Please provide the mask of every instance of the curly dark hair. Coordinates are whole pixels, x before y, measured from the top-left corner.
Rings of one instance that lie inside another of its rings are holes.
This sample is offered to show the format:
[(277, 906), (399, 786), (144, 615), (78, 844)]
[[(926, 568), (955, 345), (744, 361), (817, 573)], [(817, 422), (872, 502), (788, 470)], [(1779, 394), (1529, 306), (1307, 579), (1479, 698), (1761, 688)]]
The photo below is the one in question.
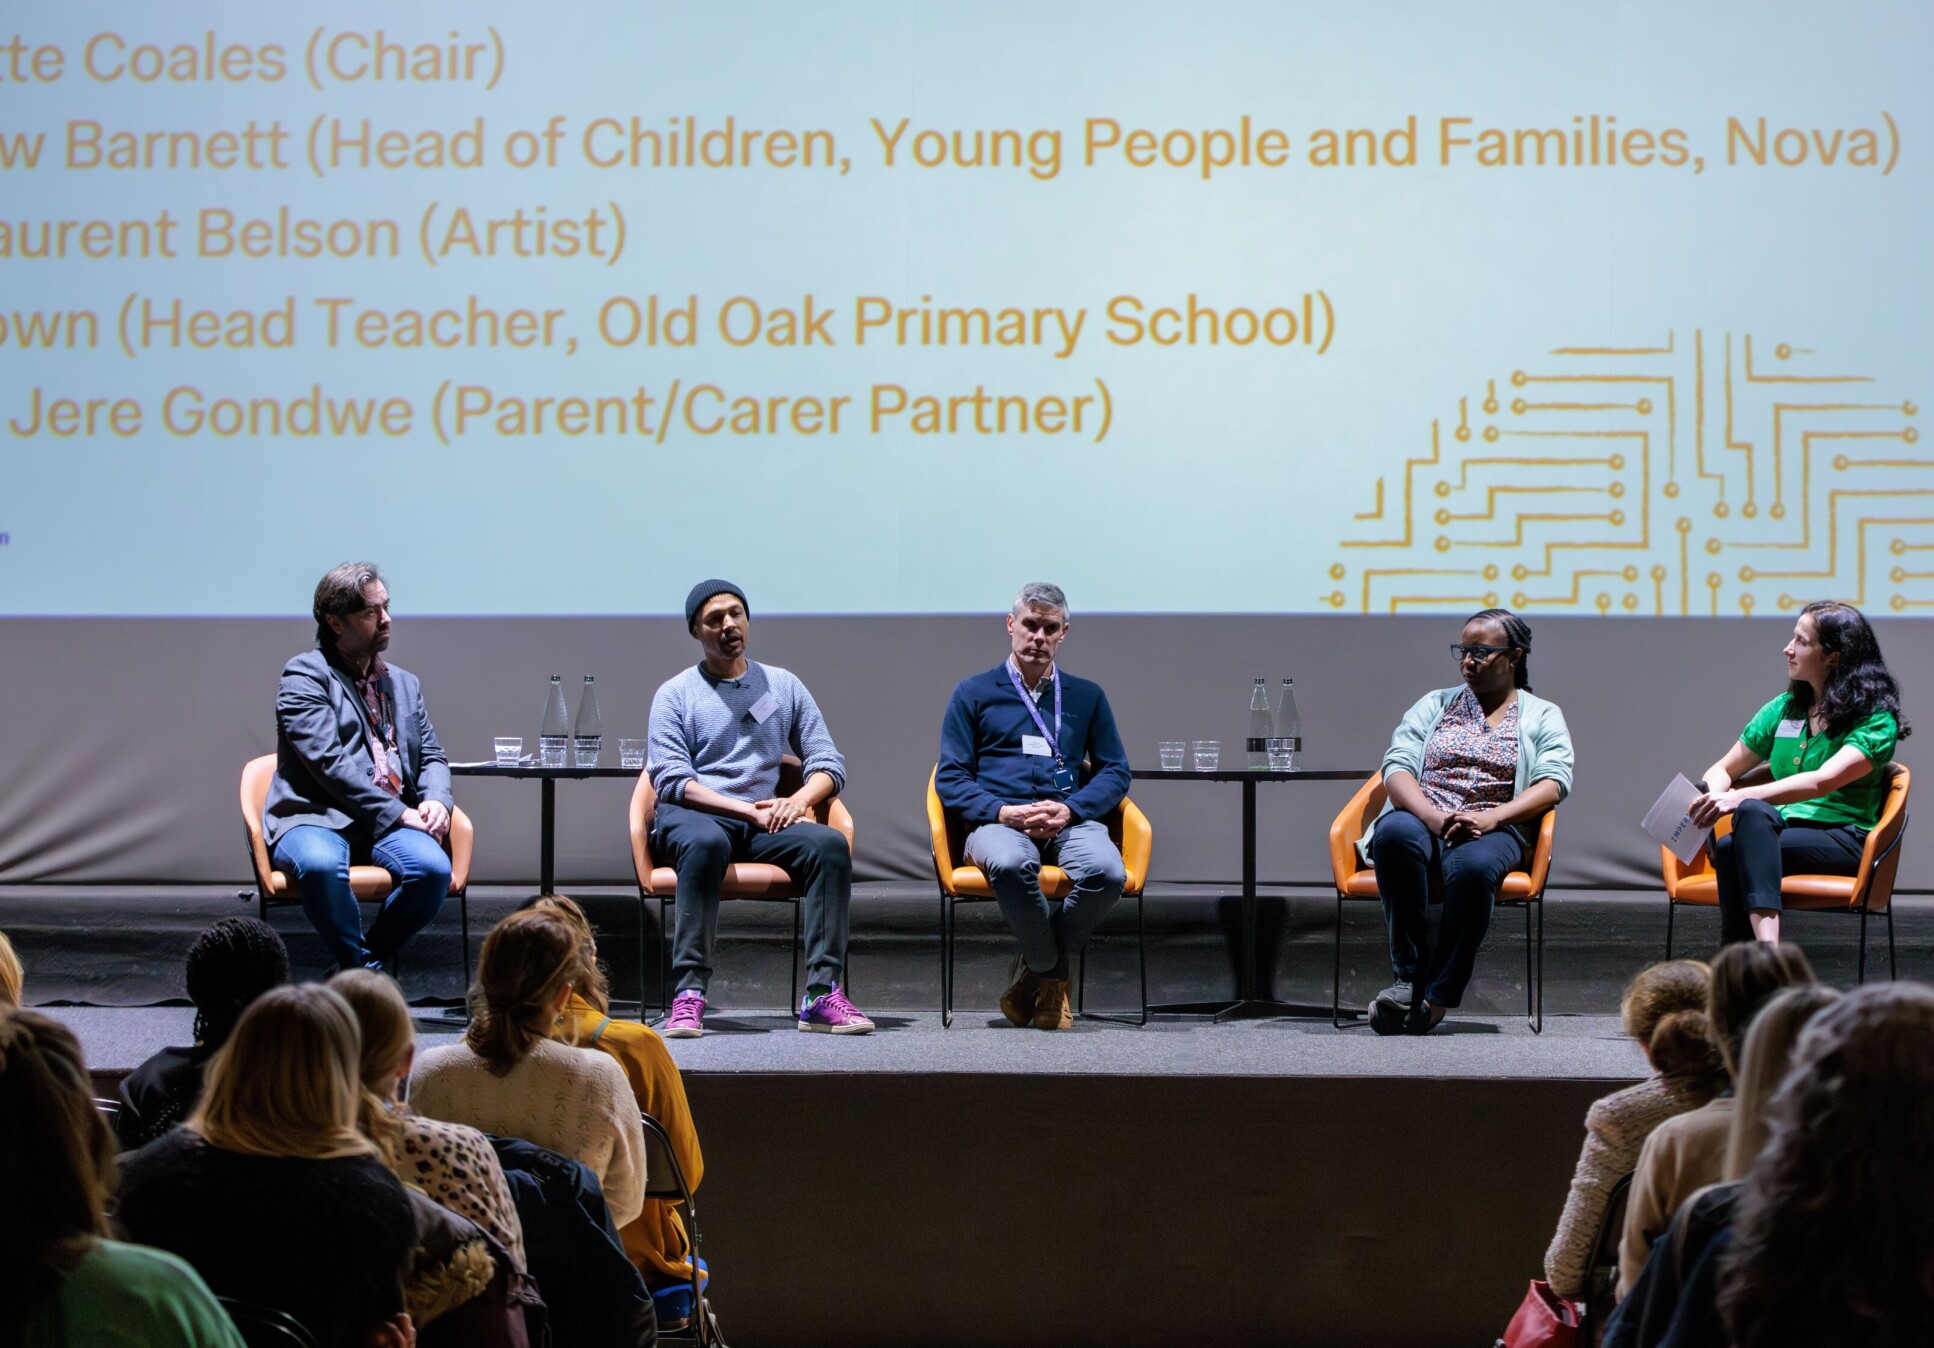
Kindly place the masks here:
[(224, 1044), (243, 1011), (262, 993), (291, 981), (291, 967), (286, 947), (277, 933), (261, 921), (245, 917), (222, 918), (200, 934), (188, 953), (185, 974), (186, 992), (198, 1010), (194, 1027), (195, 1044), (203, 1056), (210, 1055)]
[(1507, 609), (1491, 608), (1474, 613), (1465, 624), (1480, 620), (1495, 621), (1503, 629), (1507, 644), (1519, 652), (1514, 674), (1514, 686), (1525, 691), (1533, 691), (1528, 672), (1528, 658), (1532, 643), (1531, 629), (1524, 619)]
[[(1892, 714), (1898, 723), (1898, 738), (1905, 739), (1911, 734), (1911, 727), (1901, 713), (1898, 682), (1887, 668), (1872, 628), (1858, 608), (1834, 600), (1806, 604), (1800, 616), (1812, 616), (1820, 645), (1827, 654), (1839, 654), (1839, 664), (1830, 670), (1820, 697), (1827, 735), (1842, 736), (1878, 709)], [(1812, 686), (1802, 679), (1789, 682), (1788, 697), (1799, 716), (1805, 716), (1813, 704)]]
[(1934, 1206), (1926, 1200), (1934, 1184), (1934, 988), (1895, 981), (1861, 987), (1818, 1014), (1804, 1032), (1783, 1085), (1769, 1107), (1769, 1138), (1742, 1184), (1729, 1251), (1720, 1264), (1718, 1304), (1738, 1348), (1800, 1348), (1823, 1344), (1902, 1348), (1934, 1342)]

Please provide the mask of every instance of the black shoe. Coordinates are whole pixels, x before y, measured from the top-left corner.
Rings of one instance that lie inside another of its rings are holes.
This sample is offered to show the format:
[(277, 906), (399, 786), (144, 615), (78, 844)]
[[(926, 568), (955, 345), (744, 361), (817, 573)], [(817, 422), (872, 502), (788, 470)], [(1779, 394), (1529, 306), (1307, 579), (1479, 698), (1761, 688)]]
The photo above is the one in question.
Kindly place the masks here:
[(1379, 1035), (1393, 1035), (1403, 1031), (1411, 1011), (1414, 997), (1413, 985), (1409, 981), (1400, 980), (1379, 993), (1369, 1006), (1368, 1019), (1373, 1031)]
[(1421, 1036), (1427, 1034), (1443, 1021), (1449, 1008), (1425, 1002), (1421, 1002), (1409, 1011), (1402, 1022), (1402, 1030), (1404, 1034)]

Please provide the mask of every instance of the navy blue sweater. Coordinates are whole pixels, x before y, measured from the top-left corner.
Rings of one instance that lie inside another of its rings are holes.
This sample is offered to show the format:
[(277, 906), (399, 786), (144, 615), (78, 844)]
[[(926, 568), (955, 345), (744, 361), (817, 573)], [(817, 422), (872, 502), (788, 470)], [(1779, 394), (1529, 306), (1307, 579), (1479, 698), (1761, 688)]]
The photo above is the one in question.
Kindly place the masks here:
[[(1108, 700), (1098, 684), (1057, 670), (1055, 676), (1062, 684), (1061, 758), (1076, 769), (1087, 759), (1092, 775), (1073, 792), (1054, 788), (1054, 757), (1023, 754), (1023, 737), (1040, 734), (1004, 664), (961, 681), (954, 690), (943, 721), (936, 785), (941, 802), (971, 827), (997, 821), (1001, 806), (1054, 799), (1067, 803), (1077, 822), (1108, 815), (1126, 795), (1131, 781), (1129, 765)], [(1039, 701), (1042, 719), (1053, 729), (1054, 692), (1050, 686)]]

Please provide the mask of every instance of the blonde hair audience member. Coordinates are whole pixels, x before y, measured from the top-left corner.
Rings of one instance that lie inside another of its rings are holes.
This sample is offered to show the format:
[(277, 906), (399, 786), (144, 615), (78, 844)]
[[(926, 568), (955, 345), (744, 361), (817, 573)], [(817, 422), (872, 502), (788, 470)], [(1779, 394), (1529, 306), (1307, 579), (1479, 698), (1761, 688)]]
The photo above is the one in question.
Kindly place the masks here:
[(114, 1343), (129, 1348), (243, 1348), (243, 1340), (194, 1269), (170, 1254), (110, 1239), (105, 1210), (114, 1168), (114, 1147), (106, 1125), (90, 1099), (89, 1077), (77, 1042), (64, 1025), (32, 1012), (0, 1007), (0, 1214), (0, 1263), (6, 1270), (8, 1293), (0, 1299), (0, 1343), (30, 1345)]
[[(1634, 1175), (1620, 1244), (1618, 1297), (1626, 1296), (1645, 1263), (1651, 1245), (1689, 1195), (1723, 1177), (1734, 1106), (1732, 1095), (1721, 1095), (1703, 1106), (1660, 1123), (1644, 1143)], [(1815, 983), (1814, 973), (1802, 950), (1791, 944), (1744, 942), (1724, 946), (1713, 959), (1707, 1011), (1712, 1038), (1725, 1062), (1728, 1077), (1736, 1077), (1743, 1041), (1754, 1017), (1765, 1003), (1788, 986)]]
[(119, 1220), (131, 1237), (186, 1258), (218, 1294), (277, 1307), (301, 1321), (322, 1344), (369, 1348), (406, 1347), (415, 1336), (400, 1290), (418, 1234), (409, 1196), (356, 1125), (361, 1100), (359, 1030), (343, 998), (321, 984), (276, 987), (252, 1001), (208, 1066), (202, 1100), (186, 1124), (123, 1159)]
[[(594, 928), (580, 905), (566, 896), (546, 895), (533, 901), (532, 908), (557, 915), (569, 924), (577, 939), (573, 993), (552, 1033), (568, 1042), (609, 1055), (621, 1066), (639, 1109), (663, 1126), (688, 1185), (696, 1191), (703, 1174), (703, 1158), (679, 1069), (659, 1035), (646, 1024), (611, 1019), (608, 981), (598, 959)], [(673, 1202), (649, 1199), (639, 1218), (619, 1231), (627, 1253), (654, 1289), (690, 1280), (690, 1240)]]
[(24, 979), (22, 966), (10, 941), (4, 932), (0, 932), (0, 1010), (15, 1009), (22, 1005), (24, 993)]
[(472, 1127), (422, 1117), (397, 1098), (415, 1059), (416, 1043), (408, 1006), (392, 977), (370, 969), (340, 971), (327, 985), (343, 997), (355, 1016), (361, 1033), (361, 1103), (358, 1126), (402, 1181), (488, 1232), (522, 1268), (526, 1263), (521, 1226), (503, 1170), (488, 1138)]
[(1634, 1169), (1646, 1138), (1664, 1121), (1702, 1106), (1726, 1086), (1726, 1069), (1711, 1038), (1705, 1009), (1711, 977), (1703, 962), (1676, 959), (1643, 969), (1626, 989), (1622, 1007), (1623, 1028), (1642, 1048), (1654, 1073), (1637, 1084), (1601, 1098), (1589, 1108), (1585, 1121), (1587, 1132), (1559, 1223), (1545, 1257), (1546, 1278), (1558, 1295), (1579, 1301), (1589, 1296), (1588, 1277), (1600, 1227), (1614, 1186)]
[(473, 1018), (463, 1042), (420, 1054), (411, 1076), (410, 1100), (426, 1117), (467, 1124), (486, 1133), (523, 1139), (581, 1161), (598, 1178), (614, 1223), (622, 1228), (637, 1219), (644, 1207), (644, 1139), (638, 1112), (622, 1067), (604, 1054), (584, 1053), (549, 1036), (568, 1005), (579, 970), (577, 934), (566, 920), (554, 913), (526, 910), (507, 917), (485, 937), (470, 998)]

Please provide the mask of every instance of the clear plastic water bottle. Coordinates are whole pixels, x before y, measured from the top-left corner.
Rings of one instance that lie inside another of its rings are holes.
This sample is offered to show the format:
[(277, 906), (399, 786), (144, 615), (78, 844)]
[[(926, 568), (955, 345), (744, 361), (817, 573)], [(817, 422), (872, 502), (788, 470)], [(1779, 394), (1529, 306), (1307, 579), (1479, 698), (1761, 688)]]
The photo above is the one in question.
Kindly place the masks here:
[(570, 739), (570, 722), (560, 675), (553, 675), (550, 679), (539, 739), (539, 765), (548, 768), (560, 768), (566, 766)]
[(584, 677), (579, 706), (574, 726), (574, 743), (575, 765), (579, 767), (597, 767), (601, 750), (601, 720), (593, 677), (588, 675)]
[(1276, 737), (1290, 741), (1291, 757), (1290, 764), (1293, 769), (1303, 767), (1300, 715), (1297, 707), (1292, 678), (1284, 678), (1281, 683), (1277, 706), (1275, 712), (1274, 733)]
[(1246, 746), (1248, 769), (1268, 770), (1267, 740), (1273, 732), (1269, 695), (1265, 678), (1257, 677), (1253, 681), (1249, 704), (1249, 716)]

